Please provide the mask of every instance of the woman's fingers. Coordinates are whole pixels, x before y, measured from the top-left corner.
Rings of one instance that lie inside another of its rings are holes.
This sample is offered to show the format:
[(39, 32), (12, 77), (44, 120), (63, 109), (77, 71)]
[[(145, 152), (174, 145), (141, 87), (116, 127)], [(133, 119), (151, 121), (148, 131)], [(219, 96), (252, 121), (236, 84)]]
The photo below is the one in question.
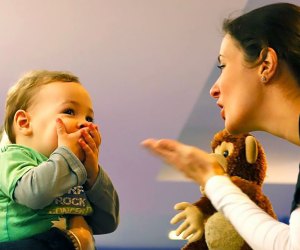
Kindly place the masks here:
[(177, 141), (168, 139), (147, 139), (142, 142), (143, 147), (144, 146), (152, 152), (158, 155), (168, 164), (173, 166), (183, 173), (188, 177), (192, 179), (198, 183), (202, 186), (205, 186), (207, 179), (214, 175), (219, 173), (220, 166), (216, 159), (204, 151), (195, 147), (183, 144)]

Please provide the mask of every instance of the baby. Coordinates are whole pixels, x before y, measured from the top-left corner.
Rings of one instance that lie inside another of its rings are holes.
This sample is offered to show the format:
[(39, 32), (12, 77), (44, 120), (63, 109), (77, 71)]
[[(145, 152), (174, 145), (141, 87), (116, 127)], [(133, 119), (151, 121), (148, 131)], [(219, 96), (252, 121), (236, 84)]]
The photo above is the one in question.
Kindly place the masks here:
[(92, 102), (89, 94), (76, 76), (68, 72), (40, 70), (27, 73), (10, 89), (7, 96), (4, 125), (4, 129), (10, 143), (4, 143), (0, 151), (0, 243), (0, 247), (6, 245), (13, 249), (21, 246), (24, 250), (26, 245), (39, 244), (40, 239), (48, 241), (48, 248), (41, 249), (58, 249), (67, 243), (56, 239), (65, 239), (72, 244), (73, 249), (94, 249), (93, 234), (101, 234), (113, 232), (117, 228), (119, 221), (119, 202), (117, 193), (109, 177), (98, 163), (99, 149), (101, 142), (101, 136), (94, 122), (94, 115)]

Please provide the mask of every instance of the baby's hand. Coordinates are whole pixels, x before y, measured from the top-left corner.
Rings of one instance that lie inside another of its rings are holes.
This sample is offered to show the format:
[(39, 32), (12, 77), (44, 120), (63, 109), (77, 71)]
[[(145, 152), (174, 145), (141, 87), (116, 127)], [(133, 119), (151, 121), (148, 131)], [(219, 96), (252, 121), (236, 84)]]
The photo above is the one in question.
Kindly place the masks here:
[(85, 158), (84, 151), (83, 151), (78, 142), (78, 141), (81, 136), (81, 132), (79, 131), (77, 131), (73, 133), (67, 133), (65, 125), (61, 119), (59, 117), (56, 121), (56, 125), (58, 140), (58, 146), (64, 146), (71, 150), (81, 161)]
[(190, 243), (200, 239), (202, 237), (204, 230), (204, 220), (202, 212), (200, 211), (198, 207), (187, 202), (180, 202), (182, 203), (177, 203), (174, 207), (175, 210), (183, 210), (183, 211), (179, 213), (172, 218), (170, 222), (171, 224), (175, 224), (183, 220), (182, 224), (178, 227), (176, 231), (176, 235), (178, 236), (183, 233), (182, 238), (184, 239), (188, 239), (189, 244)]
[(85, 128), (81, 130), (81, 137), (78, 141), (81, 147), (85, 154), (85, 157), (83, 163), (86, 169), (87, 173), (87, 187), (91, 187), (94, 183), (98, 175), (99, 171), (99, 167), (98, 163), (99, 159), (99, 149), (101, 142), (101, 136), (96, 125), (92, 123), (88, 123)]

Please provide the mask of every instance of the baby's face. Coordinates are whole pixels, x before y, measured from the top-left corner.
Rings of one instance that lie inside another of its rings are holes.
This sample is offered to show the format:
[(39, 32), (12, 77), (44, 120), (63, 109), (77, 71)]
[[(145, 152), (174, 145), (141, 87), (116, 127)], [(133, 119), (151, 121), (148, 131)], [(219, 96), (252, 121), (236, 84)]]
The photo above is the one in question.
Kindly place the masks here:
[(56, 122), (57, 118), (61, 118), (66, 128), (67, 133), (72, 133), (80, 129), (80, 126), (84, 124), (93, 122), (94, 116), (92, 101), (88, 93), (81, 84), (72, 82), (55, 82), (42, 86), (35, 97), (32, 98), (32, 104), (27, 111), (30, 115), (31, 124), (33, 132), (31, 138), (32, 145), (26, 145), (33, 148), (48, 157), (58, 147), (58, 140), (56, 128)]

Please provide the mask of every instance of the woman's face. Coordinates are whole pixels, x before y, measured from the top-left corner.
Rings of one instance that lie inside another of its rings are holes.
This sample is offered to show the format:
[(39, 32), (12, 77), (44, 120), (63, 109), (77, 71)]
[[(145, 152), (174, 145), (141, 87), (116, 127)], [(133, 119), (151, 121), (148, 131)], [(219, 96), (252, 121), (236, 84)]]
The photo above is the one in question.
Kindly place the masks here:
[(221, 115), (225, 122), (225, 126), (229, 132), (234, 134), (244, 132), (252, 131), (255, 127), (255, 117), (256, 111), (259, 107), (260, 101), (262, 100), (260, 83), (260, 77), (258, 67), (251, 67), (244, 59), (244, 54), (242, 50), (231, 36), (227, 34), (223, 39), (220, 49), (219, 60), (219, 65), (221, 72), (219, 77), (210, 90), (210, 95), (216, 99), (217, 99), (217, 104), (221, 109)]

